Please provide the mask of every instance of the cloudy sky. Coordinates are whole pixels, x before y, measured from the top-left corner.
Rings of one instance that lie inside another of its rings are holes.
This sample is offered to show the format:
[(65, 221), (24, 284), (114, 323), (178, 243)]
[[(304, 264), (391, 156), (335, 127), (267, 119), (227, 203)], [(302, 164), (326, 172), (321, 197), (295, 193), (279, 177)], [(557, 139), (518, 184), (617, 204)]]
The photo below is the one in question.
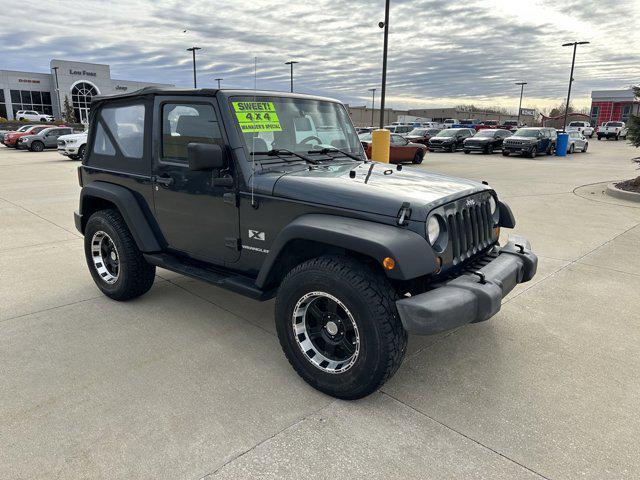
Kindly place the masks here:
[[(253, 88), (254, 57), (258, 57), (258, 89), (288, 90), (289, 70), (283, 63), (291, 59), (299, 61), (295, 71), (296, 91), (332, 96), (357, 106), (370, 102), (369, 89), (380, 85), (382, 46), (382, 30), (376, 25), (384, 17), (384, 0), (324, 0), (304, 1), (262, 0), (154, 1), (138, 0), (25, 2), (21, 0), (3, 0), (3, 11), (16, 13), (4, 19), (0, 33), (0, 69), (47, 72), (50, 58), (110, 64), (113, 78), (165, 82), (187, 87), (192, 84), (191, 57), (185, 48), (194, 44), (203, 48), (198, 54), (199, 86), (213, 86), (215, 77), (224, 77), (223, 86)], [(592, 42), (579, 48), (575, 74), (574, 93), (576, 106), (588, 106), (591, 89), (614, 89), (640, 83), (640, 0), (391, 0), (388, 94), (388, 105), (398, 108), (449, 106), (468, 103), (517, 109), (519, 90), (512, 82), (527, 81), (524, 107), (550, 108), (565, 98), (572, 52), (560, 44), (574, 40)]]

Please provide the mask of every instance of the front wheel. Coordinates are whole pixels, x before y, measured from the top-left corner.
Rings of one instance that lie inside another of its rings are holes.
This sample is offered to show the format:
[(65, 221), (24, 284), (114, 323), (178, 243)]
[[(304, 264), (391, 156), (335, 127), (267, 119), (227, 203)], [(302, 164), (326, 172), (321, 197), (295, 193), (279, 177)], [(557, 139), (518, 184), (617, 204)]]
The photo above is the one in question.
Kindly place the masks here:
[(44, 145), (42, 142), (38, 141), (33, 141), (30, 147), (30, 150), (34, 152), (42, 152), (44, 149)]
[(84, 159), (85, 151), (86, 147), (83, 145), (79, 148), (77, 158), (78, 159), (82, 161)]
[(121, 214), (117, 210), (107, 209), (92, 214), (87, 223), (84, 234), (84, 245), (86, 261), (94, 281), (100, 290), (107, 296), (113, 299), (122, 301), (137, 297), (147, 292), (153, 284), (155, 276), (155, 266), (147, 263), (137, 246)]
[(583, 153), (587, 152), (588, 148), (588, 142), (584, 144), (582, 151)]
[(503, 156), (508, 157), (510, 154), (510, 152), (508, 151), (503, 150), (502, 153)]
[(406, 350), (407, 336), (399, 318), (395, 304), (396, 294), (384, 276), (358, 261), (344, 256), (322, 256), (305, 262), (291, 270), (282, 282), (277, 295), (275, 313), (277, 333), (284, 353), (295, 370), (307, 383), (326, 394), (343, 399), (356, 399), (371, 394), (391, 378), (401, 364)]
[(470, 150), (466, 149), (464, 150), (464, 154), (470, 154)]
[(452, 153), (456, 152), (456, 147), (455, 143), (453, 144), (452, 144), (450, 148), (450, 152)]
[(568, 152), (570, 154), (574, 154), (575, 150), (575, 146), (576, 145), (572, 144), (571, 145)]
[(486, 149), (485, 153), (490, 155), (493, 154), (494, 150), (494, 149), (493, 145), (488, 145)]
[(414, 156), (413, 160), (412, 161), (413, 164), (420, 164), (422, 163), (424, 154), (419, 151), (417, 151)]
[(597, 139), (598, 141), (602, 140), (602, 136), (601, 135), (597, 135)]

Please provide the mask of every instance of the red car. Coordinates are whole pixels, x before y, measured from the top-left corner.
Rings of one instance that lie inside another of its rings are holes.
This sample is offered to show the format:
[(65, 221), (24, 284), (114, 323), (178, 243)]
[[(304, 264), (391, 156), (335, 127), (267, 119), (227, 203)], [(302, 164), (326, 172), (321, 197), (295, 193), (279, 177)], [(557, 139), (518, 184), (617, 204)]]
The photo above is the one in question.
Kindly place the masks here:
[(4, 139), (3, 141), (4, 145), (8, 147), (17, 148), (18, 144), (18, 139), (24, 136), (29, 135), (36, 134), (43, 130), (47, 128), (51, 128), (51, 125), (35, 125), (21, 131), (12, 132), (4, 134)]
[[(400, 135), (392, 133), (390, 137), (390, 163), (396, 163), (411, 162), (415, 164), (421, 164), (427, 151), (427, 146), (425, 145), (410, 142)], [(370, 160), (372, 157), (372, 138), (371, 134), (361, 134), (359, 137), (364, 148), (367, 156)]]

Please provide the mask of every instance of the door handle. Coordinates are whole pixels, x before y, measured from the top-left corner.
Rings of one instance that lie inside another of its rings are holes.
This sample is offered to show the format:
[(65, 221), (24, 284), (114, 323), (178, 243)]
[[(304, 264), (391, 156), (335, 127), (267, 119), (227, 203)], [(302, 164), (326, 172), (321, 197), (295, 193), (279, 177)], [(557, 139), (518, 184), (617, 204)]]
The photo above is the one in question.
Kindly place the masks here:
[(155, 182), (165, 186), (169, 186), (174, 183), (174, 178), (169, 176), (156, 176), (155, 178)]

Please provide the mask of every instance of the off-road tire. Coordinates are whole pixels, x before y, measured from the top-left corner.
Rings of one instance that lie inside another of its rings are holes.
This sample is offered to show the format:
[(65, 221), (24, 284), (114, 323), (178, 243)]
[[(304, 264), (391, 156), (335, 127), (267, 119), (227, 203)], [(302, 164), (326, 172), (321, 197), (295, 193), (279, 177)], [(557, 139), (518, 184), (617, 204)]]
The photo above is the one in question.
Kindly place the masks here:
[[(155, 277), (155, 266), (148, 264), (137, 246), (121, 214), (117, 210), (107, 209), (98, 211), (92, 214), (87, 222), (84, 234), (85, 257), (91, 274), (98, 288), (107, 296), (115, 300), (123, 301), (138, 297), (149, 291), (153, 284)], [(94, 263), (92, 253), (92, 241), (94, 234), (99, 231), (105, 232), (111, 238), (118, 252), (119, 268), (118, 279), (112, 284), (106, 283), (99, 274)]]
[(44, 145), (41, 141), (37, 141), (37, 139), (35, 142), (34, 140), (30, 146), (30, 150), (34, 152), (42, 152), (44, 149)]
[(421, 164), (423, 160), (424, 155), (425, 154), (418, 151), (417, 151), (414, 156), (413, 160), (412, 161), (413, 164)]
[[(275, 308), (276, 327), (281, 346), (290, 364), (305, 381), (315, 388), (329, 395), (343, 399), (358, 399), (370, 394), (382, 386), (397, 370), (401, 364), (406, 351), (407, 334), (402, 325), (395, 304), (397, 296), (384, 276), (362, 263), (348, 257), (328, 255), (309, 260), (292, 269), (286, 276), (279, 287)], [(311, 292), (325, 292), (339, 299), (350, 311), (358, 328), (360, 350), (351, 367), (345, 371), (328, 373), (313, 364), (303, 352), (294, 332), (294, 312), (298, 301)]]

